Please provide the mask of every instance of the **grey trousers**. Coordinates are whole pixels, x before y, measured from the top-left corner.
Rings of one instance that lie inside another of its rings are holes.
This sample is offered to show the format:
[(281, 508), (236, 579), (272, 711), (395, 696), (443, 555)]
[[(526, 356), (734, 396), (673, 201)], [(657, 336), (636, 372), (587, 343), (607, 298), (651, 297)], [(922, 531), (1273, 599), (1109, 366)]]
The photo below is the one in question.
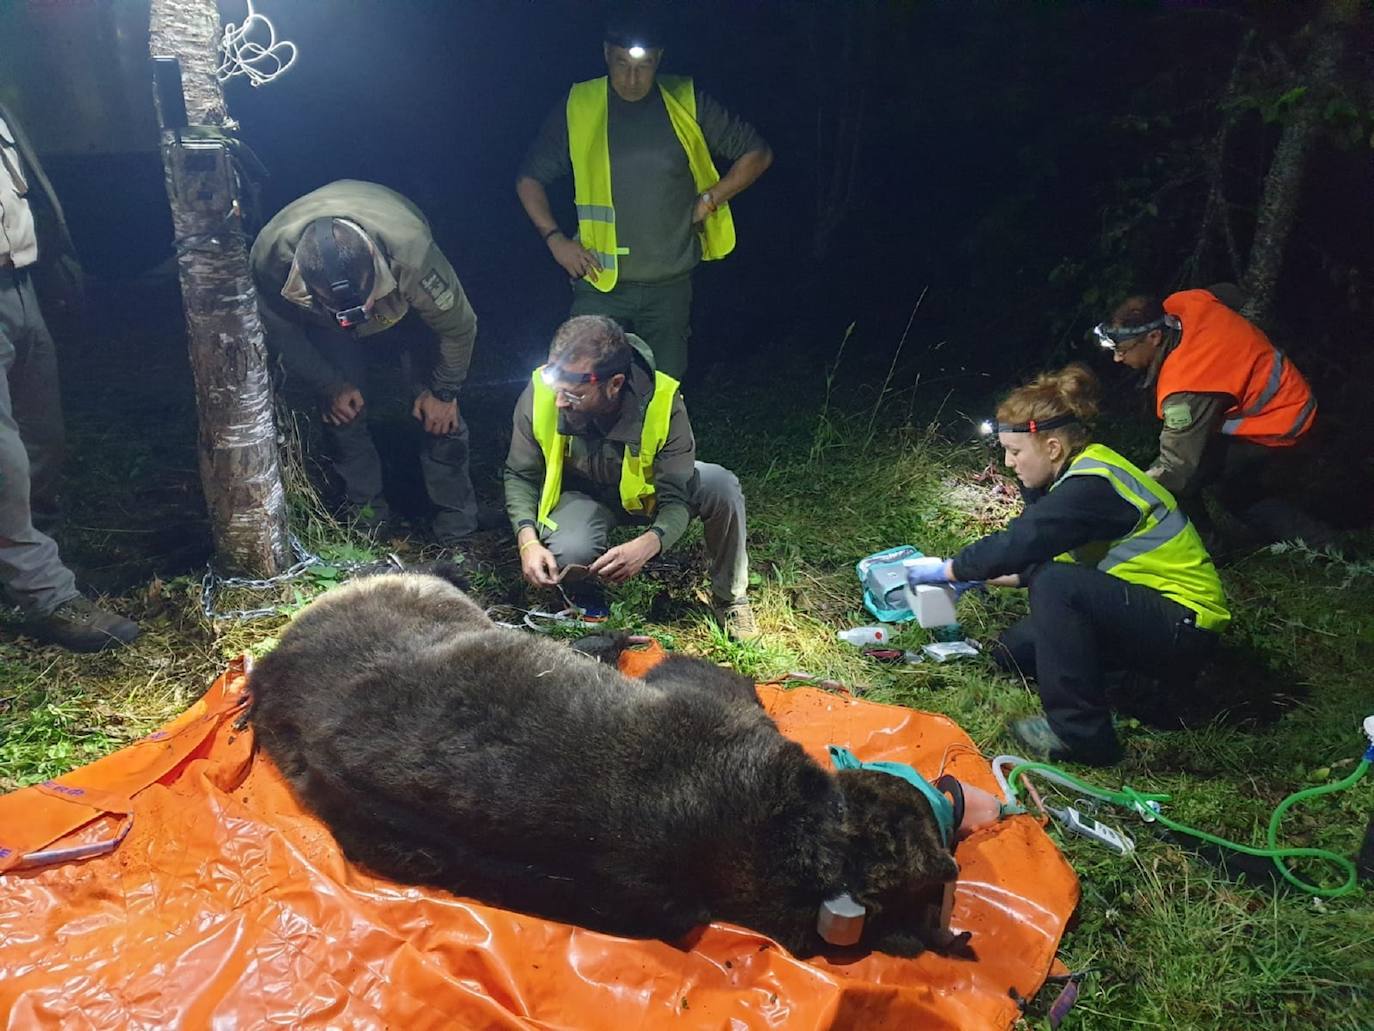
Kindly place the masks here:
[[(693, 485), (688, 501), (693, 516), (702, 520), (713, 594), (722, 602), (745, 600), (748, 584), (745, 503), (738, 479), (733, 473), (719, 465), (697, 462)], [(607, 550), (609, 532), (615, 526), (628, 523), (648, 524), (646, 520), (630, 516), (618, 507), (612, 508), (582, 492), (564, 492), (550, 514), (559, 529), (544, 533), (544, 542), (561, 566), (572, 564), (589, 564)]]
[[(433, 520), (433, 535), (442, 543), (461, 539), (478, 529), (478, 507), (469, 472), (469, 430), (460, 413), (455, 431), (442, 437), (425, 433), (420, 453), (420, 465), (428, 497), (436, 510)], [(370, 508), (376, 521), (387, 518), (391, 514), (383, 493), (382, 461), (369, 431), (366, 409), (348, 425), (324, 427), (333, 465), (343, 481), (348, 502), (354, 509)], [(375, 338), (357, 339), (346, 333), (311, 327), (310, 338), (317, 348), (370, 402), (367, 371), (370, 349), (391, 345), (390, 339), (380, 344)], [(412, 353), (425, 350), (432, 342), (404, 326), (387, 332), (402, 335), (406, 349), (403, 353), (404, 374), (418, 392), (423, 386), (420, 370), (432, 368), (431, 356)]]
[(72, 572), (62, 564), (55, 541), (34, 527), (34, 519), (57, 521), (57, 492), (64, 438), (55, 350), (27, 270), (0, 269), (0, 583), (9, 599), (27, 615), (43, 616), (78, 595)]

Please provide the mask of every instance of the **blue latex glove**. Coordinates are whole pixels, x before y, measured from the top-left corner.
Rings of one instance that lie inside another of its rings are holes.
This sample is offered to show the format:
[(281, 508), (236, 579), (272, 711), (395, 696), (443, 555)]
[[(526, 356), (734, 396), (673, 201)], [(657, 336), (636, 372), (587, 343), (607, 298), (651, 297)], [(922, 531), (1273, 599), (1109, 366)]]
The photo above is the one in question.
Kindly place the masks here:
[(947, 560), (943, 558), (927, 556), (903, 560), (908, 585), (913, 588), (925, 584), (949, 584), (944, 571)]

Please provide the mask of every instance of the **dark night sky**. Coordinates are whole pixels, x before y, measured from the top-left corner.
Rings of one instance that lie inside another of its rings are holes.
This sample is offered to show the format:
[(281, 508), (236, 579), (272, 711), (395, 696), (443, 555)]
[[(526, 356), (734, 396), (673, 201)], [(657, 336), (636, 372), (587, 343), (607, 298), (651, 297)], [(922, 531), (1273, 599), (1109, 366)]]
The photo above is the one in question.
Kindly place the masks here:
[[(1190, 186), (1163, 195), (1162, 213), (1131, 230), (1124, 267), (1094, 268), (1113, 201), (1137, 182), (1168, 183), (1179, 148), (1194, 152), (1216, 130), (1216, 102), (1241, 35), (1252, 24), (1279, 41), (1303, 26), (1302, 5), (1159, 3), (802, 3), (681, 1), (669, 4), (665, 71), (685, 73), (756, 125), (775, 148), (775, 165), (734, 205), (741, 243), (732, 257), (699, 270), (693, 353), (698, 374), (727, 354), (800, 352), (827, 360), (849, 322), (857, 321), (855, 351), (879, 380), (917, 296), (930, 287), (912, 332), (921, 348), (948, 341), (926, 375), (957, 373), (947, 355), (1004, 383), (1045, 362), (1069, 357), (1100, 309), (1082, 301), (1097, 276), (1168, 288), (1195, 236), (1195, 221), (1181, 199)], [(542, 119), (572, 81), (601, 74), (600, 39), (606, 4), (573, 0), (261, 0), (259, 7), (302, 52), (295, 68), (260, 90), (237, 79), (226, 89), (231, 111), (271, 174), (264, 193), (265, 215), (307, 190), (343, 176), (378, 180), (410, 196), (429, 215), (483, 322), (478, 366), (537, 353), (567, 308), (567, 285), (531, 229), (513, 193), (515, 169)], [(167, 257), (170, 232), (157, 157), (141, 139), (129, 155), (55, 156), (50, 161), (89, 267), (105, 275), (138, 271)], [(1343, 331), (1312, 321), (1339, 309), (1343, 297), (1311, 271), (1330, 257), (1368, 267), (1370, 245), (1344, 230), (1369, 219), (1370, 162), (1329, 150), (1317, 155), (1307, 196), (1279, 306), (1295, 354), (1306, 337)], [(819, 176), (833, 165), (817, 148), (818, 108), (829, 107), (861, 126), (852, 204), (823, 262), (810, 261)], [(1275, 128), (1252, 120), (1234, 142), (1241, 246)], [(18, 90), (45, 91), (43, 54), (24, 59)], [(137, 18), (124, 12), (127, 76), (137, 78)], [(110, 0), (38, 0), (49, 19), (57, 6), (98, 8)], [(224, 19), (241, 20), (244, 0), (220, 0)], [(863, 40), (871, 41), (851, 55), (845, 39)]]

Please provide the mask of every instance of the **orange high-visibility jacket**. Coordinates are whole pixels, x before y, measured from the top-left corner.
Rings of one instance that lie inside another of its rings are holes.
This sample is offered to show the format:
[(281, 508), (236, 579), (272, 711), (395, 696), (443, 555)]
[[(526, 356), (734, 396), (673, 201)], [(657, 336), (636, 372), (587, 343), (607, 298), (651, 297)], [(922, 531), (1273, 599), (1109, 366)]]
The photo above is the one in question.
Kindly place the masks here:
[(1182, 340), (1161, 364), (1156, 386), (1157, 415), (1163, 418), (1163, 401), (1178, 392), (1228, 394), (1237, 401), (1226, 413), (1221, 432), (1267, 446), (1291, 446), (1314, 422), (1317, 403), (1304, 377), (1261, 330), (1202, 288), (1172, 294), (1163, 301), (1164, 310), (1182, 322)]

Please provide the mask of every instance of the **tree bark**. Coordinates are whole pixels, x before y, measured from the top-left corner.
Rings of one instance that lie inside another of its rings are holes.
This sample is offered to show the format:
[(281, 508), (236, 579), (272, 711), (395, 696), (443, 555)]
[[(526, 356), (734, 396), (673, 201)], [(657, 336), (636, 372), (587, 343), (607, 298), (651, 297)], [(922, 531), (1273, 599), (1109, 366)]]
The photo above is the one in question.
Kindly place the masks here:
[(214, 74), (219, 17), (215, 0), (151, 0), (150, 54), (179, 58), (189, 130), (162, 129), (162, 147), (166, 187), (172, 212), (183, 305), (187, 321), (190, 358), (197, 394), (200, 469), (218, 561), (226, 568), (261, 577), (281, 573), (291, 559), (266, 352), (229, 147), (221, 132), (194, 127), (230, 127), (222, 90)]
[(1296, 219), (1303, 179), (1314, 139), (1320, 128), (1322, 108), (1334, 91), (1345, 44), (1345, 33), (1351, 5), (1344, 0), (1328, 0), (1314, 27), (1315, 36), (1303, 73), (1305, 92), (1288, 123), (1284, 127), (1265, 178), (1254, 237), (1243, 282), (1250, 297), (1243, 314), (1255, 321), (1264, 322), (1272, 311), (1274, 289), (1283, 264), (1287, 244)]

